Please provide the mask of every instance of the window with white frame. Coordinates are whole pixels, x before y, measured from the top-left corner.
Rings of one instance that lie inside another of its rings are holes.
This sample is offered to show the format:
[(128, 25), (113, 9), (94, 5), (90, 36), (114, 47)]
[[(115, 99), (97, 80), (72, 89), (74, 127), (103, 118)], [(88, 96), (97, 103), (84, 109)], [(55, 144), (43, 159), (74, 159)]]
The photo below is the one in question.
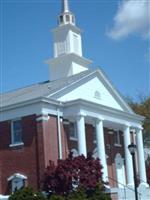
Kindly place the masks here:
[(118, 131), (114, 131), (114, 143), (115, 145), (119, 145), (120, 147), (121, 143), (121, 139), (120, 138), (121, 134), (120, 136), (120, 131), (116, 130)]
[(25, 181), (27, 178), (27, 177), (19, 173), (16, 173), (14, 174), (7, 179), (10, 183), (11, 181), (11, 191), (14, 192), (17, 190), (18, 190), (24, 187), (25, 185)]
[(22, 143), (22, 130), (21, 119), (15, 119), (17, 120), (12, 120), (11, 125), (11, 144), (18, 144)]
[(69, 125), (69, 129), (70, 139), (77, 139), (77, 134), (76, 123), (75, 122), (71, 122)]

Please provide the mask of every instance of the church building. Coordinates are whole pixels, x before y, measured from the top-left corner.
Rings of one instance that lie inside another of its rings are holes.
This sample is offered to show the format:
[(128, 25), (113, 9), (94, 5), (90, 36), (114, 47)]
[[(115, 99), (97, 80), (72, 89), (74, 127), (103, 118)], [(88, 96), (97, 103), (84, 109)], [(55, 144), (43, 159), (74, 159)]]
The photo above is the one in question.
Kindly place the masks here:
[(65, 159), (71, 150), (74, 156), (82, 154), (86, 156), (88, 152), (92, 152), (94, 157), (99, 157), (103, 168), (103, 180), (109, 183), (108, 188), (111, 194), (112, 199), (124, 200), (122, 199), (134, 200), (134, 182), (132, 157), (127, 146), (133, 142), (137, 146), (136, 158), (136, 162), (138, 178), (138, 194), (141, 200), (146, 200), (150, 199), (148, 195), (149, 188), (147, 184), (143, 146), (142, 131), (142, 123), (144, 119), (142, 116), (135, 114), (105, 75), (101, 69), (91, 69), (92, 61), (84, 57), (82, 53), (82, 31), (76, 25), (75, 15), (71, 12), (68, 4), (68, 0), (62, 0), (62, 10), (58, 18), (58, 26), (52, 30), (53, 38), (54, 56), (45, 62), (48, 63), (50, 80), (42, 82), (9, 92), (1, 94), (0, 113), (0, 195), (7, 195), (24, 185), (29, 185), (36, 189), (41, 188), (45, 168), (49, 164), (49, 160), (53, 160), (56, 164), (57, 159)]

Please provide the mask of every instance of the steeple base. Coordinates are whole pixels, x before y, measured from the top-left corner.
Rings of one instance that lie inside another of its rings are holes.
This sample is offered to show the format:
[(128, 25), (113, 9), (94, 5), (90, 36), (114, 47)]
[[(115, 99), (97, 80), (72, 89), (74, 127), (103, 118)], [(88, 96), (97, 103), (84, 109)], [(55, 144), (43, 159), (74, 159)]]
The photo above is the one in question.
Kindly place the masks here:
[(63, 78), (74, 75), (81, 72), (89, 69), (89, 65), (93, 62), (92, 61), (87, 59), (83, 57), (81, 57), (73, 53), (69, 53), (71, 54), (64, 54), (56, 58), (51, 59), (45, 62), (49, 65), (50, 78), (51, 82), (52, 80), (56, 80), (62, 78)]

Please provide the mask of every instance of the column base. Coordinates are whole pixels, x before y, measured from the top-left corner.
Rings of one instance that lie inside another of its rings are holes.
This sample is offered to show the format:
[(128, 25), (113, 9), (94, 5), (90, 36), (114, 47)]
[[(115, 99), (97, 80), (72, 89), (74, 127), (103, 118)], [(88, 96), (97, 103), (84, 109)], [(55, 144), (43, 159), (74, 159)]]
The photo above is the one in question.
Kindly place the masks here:
[(134, 183), (130, 183), (125, 186), (132, 189), (134, 189)]
[(139, 184), (138, 188), (145, 188), (146, 186), (146, 188), (150, 187), (148, 183), (143, 182)]

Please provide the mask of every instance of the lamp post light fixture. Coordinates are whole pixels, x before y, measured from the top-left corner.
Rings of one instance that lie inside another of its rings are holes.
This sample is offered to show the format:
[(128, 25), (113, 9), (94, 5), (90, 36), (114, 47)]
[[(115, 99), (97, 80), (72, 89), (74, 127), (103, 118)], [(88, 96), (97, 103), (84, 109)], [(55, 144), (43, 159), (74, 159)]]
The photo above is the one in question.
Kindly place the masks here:
[(135, 193), (135, 200), (138, 200), (137, 183), (136, 170), (135, 155), (136, 149), (136, 145), (134, 143), (130, 143), (132, 144), (128, 145), (128, 148), (130, 152), (132, 157), (133, 169), (134, 179)]

